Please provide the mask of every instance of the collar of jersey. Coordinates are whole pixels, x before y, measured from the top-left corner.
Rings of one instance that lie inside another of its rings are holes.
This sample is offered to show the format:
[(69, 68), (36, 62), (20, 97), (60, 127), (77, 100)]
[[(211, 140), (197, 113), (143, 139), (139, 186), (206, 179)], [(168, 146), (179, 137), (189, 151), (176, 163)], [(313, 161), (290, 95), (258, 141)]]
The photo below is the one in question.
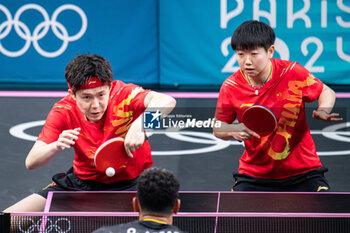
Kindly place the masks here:
[(150, 221), (162, 224), (167, 224), (167, 223), (163, 221), (150, 218), (145, 218), (147, 219), (143, 219), (143, 221)]

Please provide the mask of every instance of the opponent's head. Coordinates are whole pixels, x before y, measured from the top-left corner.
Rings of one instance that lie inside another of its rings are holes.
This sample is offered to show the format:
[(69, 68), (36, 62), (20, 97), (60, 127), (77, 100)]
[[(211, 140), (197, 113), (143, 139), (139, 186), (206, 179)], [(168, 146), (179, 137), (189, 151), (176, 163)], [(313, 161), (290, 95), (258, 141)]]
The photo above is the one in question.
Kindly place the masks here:
[(179, 184), (177, 179), (174, 174), (167, 170), (154, 167), (145, 170), (138, 179), (137, 188), (137, 198), (139, 202), (141, 210), (144, 213), (161, 215), (168, 216), (172, 215), (173, 211), (175, 214), (179, 208), (180, 202), (178, 198)]
[(263, 22), (260, 22), (256, 20), (250, 20), (243, 23), (239, 26), (237, 28), (234, 32), (231, 38), (231, 45), (233, 50), (252, 50), (256, 49), (260, 47), (264, 48), (266, 52), (274, 44), (276, 37), (274, 31), (270, 26)]
[(85, 54), (76, 56), (66, 67), (65, 72), (65, 77), (68, 83), (69, 88), (69, 92), (73, 99), (75, 99), (79, 108), (89, 121), (94, 122), (98, 122), (103, 116), (107, 108), (109, 99), (110, 86), (113, 79), (113, 73), (109, 62), (103, 57), (96, 55)]

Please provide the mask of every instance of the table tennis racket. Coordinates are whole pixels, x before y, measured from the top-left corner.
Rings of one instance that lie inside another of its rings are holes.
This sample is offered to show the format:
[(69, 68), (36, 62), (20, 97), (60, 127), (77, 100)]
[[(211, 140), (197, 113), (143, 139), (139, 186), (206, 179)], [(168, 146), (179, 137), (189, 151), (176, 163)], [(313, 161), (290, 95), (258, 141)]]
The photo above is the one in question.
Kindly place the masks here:
[(124, 139), (119, 137), (115, 137), (106, 141), (101, 145), (97, 149), (94, 156), (94, 163), (97, 170), (104, 173), (110, 177), (114, 176), (117, 171), (126, 167), (130, 158), (128, 156), (125, 150), (124, 145)]
[(277, 125), (277, 120), (273, 112), (269, 109), (263, 106), (259, 105), (253, 105), (244, 111), (242, 117), (242, 121), (246, 127), (250, 129), (255, 132), (261, 136), (265, 136), (273, 132), (275, 129)]

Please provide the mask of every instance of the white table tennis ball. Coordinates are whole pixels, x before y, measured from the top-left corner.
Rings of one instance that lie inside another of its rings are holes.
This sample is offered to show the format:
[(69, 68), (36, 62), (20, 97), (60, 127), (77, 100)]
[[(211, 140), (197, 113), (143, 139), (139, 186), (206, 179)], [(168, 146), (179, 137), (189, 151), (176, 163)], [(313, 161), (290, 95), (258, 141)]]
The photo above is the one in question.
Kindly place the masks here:
[(105, 172), (108, 177), (111, 177), (115, 175), (115, 169), (111, 167), (109, 167), (105, 170), (107, 171)]

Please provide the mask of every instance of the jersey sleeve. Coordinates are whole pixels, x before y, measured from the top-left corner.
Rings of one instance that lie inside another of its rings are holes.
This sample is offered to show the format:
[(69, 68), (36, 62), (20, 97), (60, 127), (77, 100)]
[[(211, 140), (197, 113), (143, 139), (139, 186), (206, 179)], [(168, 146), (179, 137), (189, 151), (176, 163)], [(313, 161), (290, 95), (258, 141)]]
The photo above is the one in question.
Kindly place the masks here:
[(48, 144), (53, 142), (57, 140), (60, 134), (65, 128), (65, 116), (64, 112), (60, 111), (56, 104), (51, 110), (48, 115), (45, 123), (40, 134), (39, 135), (37, 140), (42, 141)]
[(215, 118), (218, 120), (223, 121), (230, 124), (234, 121), (236, 117), (236, 113), (230, 101), (232, 97), (230, 91), (230, 90), (226, 84), (225, 85), (226, 81), (225, 81), (222, 86), (220, 90), (216, 108), (215, 113)]
[(144, 101), (147, 95), (151, 90), (145, 90), (141, 87), (137, 85), (133, 84), (125, 84), (125, 85), (122, 89), (120, 94), (120, 98), (123, 99), (122, 102), (127, 111), (132, 111), (137, 115), (141, 114), (145, 109)]
[(294, 69), (295, 75), (297, 75), (299, 80), (300, 81), (304, 83), (303, 88), (303, 98), (305, 102), (312, 102), (316, 100), (319, 96), (321, 93), (323, 89), (323, 83), (313, 75), (305, 68), (299, 64), (297, 62)]
[(132, 108), (137, 112), (138, 112), (142, 113), (145, 109), (144, 101), (148, 93), (152, 91), (150, 90), (144, 90), (142, 87), (132, 84), (132, 91), (136, 91), (137, 92), (136, 96), (132, 99), (131, 104)]

